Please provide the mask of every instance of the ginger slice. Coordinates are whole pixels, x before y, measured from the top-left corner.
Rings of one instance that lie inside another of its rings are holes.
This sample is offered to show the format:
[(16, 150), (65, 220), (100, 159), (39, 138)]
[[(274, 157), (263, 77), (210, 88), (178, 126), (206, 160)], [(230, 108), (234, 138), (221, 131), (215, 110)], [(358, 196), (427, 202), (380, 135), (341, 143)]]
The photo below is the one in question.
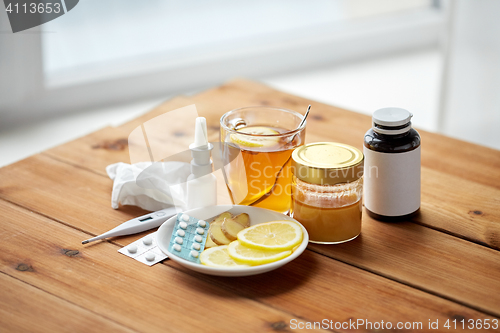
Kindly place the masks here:
[(221, 227), (221, 229), (224, 234), (229, 240), (233, 241), (237, 239), (237, 236), (238, 232), (244, 229), (244, 226), (237, 222), (233, 219), (226, 219), (222, 222)]
[(222, 231), (221, 226), (221, 225), (223, 221), (218, 221), (216, 222), (211, 224), (210, 227), (209, 231), (209, 235), (213, 242), (218, 245), (228, 245), (231, 241), (226, 237)]
[(250, 219), (248, 214), (246, 213), (241, 213), (233, 218), (233, 220), (243, 226), (243, 228), (246, 228), (250, 226)]
[(207, 237), (205, 245), (205, 249), (206, 249), (218, 246), (211, 238), (212, 237)]
[(228, 212), (224, 212), (222, 213), (213, 219), (210, 223), (211, 224), (218, 222), (221, 222), (228, 218), (232, 218), (233, 215), (230, 213)]

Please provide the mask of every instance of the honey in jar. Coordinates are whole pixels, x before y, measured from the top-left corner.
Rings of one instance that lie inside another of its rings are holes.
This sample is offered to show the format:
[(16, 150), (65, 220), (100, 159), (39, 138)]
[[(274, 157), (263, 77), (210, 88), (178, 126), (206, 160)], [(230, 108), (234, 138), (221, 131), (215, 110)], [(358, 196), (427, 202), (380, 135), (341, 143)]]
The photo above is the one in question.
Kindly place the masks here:
[(330, 142), (322, 142), (306, 145), (295, 149), (292, 155), (292, 198), (291, 215), (305, 226), (308, 232), (310, 241), (314, 243), (329, 244), (342, 243), (356, 238), (361, 232), (363, 173), (363, 155), (360, 150), (348, 145)]

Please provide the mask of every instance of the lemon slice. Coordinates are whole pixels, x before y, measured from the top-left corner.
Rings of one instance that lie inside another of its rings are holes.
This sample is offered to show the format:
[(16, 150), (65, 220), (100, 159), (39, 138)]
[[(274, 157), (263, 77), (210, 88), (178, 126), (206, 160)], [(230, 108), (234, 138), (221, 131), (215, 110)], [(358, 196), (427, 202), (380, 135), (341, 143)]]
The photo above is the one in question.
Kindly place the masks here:
[(247, 135), (231, 134), (230, 139), (232, 142), (237, 144), (241, 146), (250, 147), (268, 147), (274, 145), (278, 143), (279, 139), (278, 137), (268, 136), (269, 135), (275, 135), (280, 133), (268, 127), (260, 126), (250, 126), (242, 128), (237, 131), (239, 132), (247, 134), (262, 135), (260, 136), (253, 136)]
[(244, 267), (249, 265), (239, 263), (233, 260), (229, 255), (227, 250), (228, 246), (226, 245), (224, 246), (218, 246), (207, 249), (202, 252), (200, 256), (200, 261), (203, 265), (215, 267)]
[(243, 245), (238, 241), (233, 241), (227, 246), (227, 250), (231, 258), (240, 262), (251, 265), (260, 265), (277, 261), (286, 257), (290, 255), (293, 252), (289, 250), (283, 251), (263, 250), (247, 247)]
[(302, 241), (303, 234), (301, 226), (295, 222), (282, 220), (284, 221), (274, 221), (255, 225), (240, 231), (237, 235), (238, 240), (244, 245), (248, 247), (265, 250), (291, 250)]

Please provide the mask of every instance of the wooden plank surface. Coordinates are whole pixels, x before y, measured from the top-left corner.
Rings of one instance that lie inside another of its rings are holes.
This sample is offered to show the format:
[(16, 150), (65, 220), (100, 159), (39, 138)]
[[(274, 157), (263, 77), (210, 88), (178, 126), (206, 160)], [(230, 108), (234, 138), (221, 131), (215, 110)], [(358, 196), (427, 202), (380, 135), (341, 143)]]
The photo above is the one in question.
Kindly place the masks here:
[[(422, 207), (420, 216), (415, 217), (413, 221), (423, 225), (429, 226), (496, 249), (500, 249), (500, 194), (500, 190), (463, 178), (425, 167), (422, 167)], [(66, 144), (49, 150), (43, 154), (64, 162), (81, 167), (106, 176), (105, 167), (110, 164), (118, 162), (129, 162), (127, 145), (118, 144), (128, 135), (125, 131), (115, 128), (106, 128)], [(308, 141), (313, 142), (318, 135), (308, 134)], [(217, 193), (221, 194), (227, 192), (223, 185)], [(187, 143), (190, 138), (186, 138)], [(220, 200), (224, 200), (222, 195)]]
[(119, 210), (111, 209), (111, 197), (112, 181), (102, 176), (42, 155), (34, 155), (34, 156), (19, 162), (0, 169), (0, 177), (3, 181), (0, 185), (0, 198), (4, 199), (68, 224), (92, 234), (100, 234), (135, 216), (143, 215), (147, 212), (137, 207), (131, 206), (125, 206)]
[(323, 246), (311, 243), (308, 247), (316, 252), (326, 255), (415, 287), (489, 313), (500, 316), (500, 293), (491, 293), (495, 290), (500, 290), (500, 254), (495, 250), (491, 249), (414, 224), (408, 222), (396, 224), (381, 223), (363, 214), (363, 231), (359, 239), (335, 246)]
[(500, 191), (496, 188), (475, 182), (455, 175), (451, 175), (426, 167), (422, 167), (421, 196), (422, 200), (420, 216), (415, 217), (412, 221), (458, 236), (495, 249), (500, 249)]
[[(500, 201), (500, 152), (495, 150), (459, 141), (439, 135), (421, 131), (423, 140), (422, 157), (422, 205), (421, 214), (412, 221), (500, 250)], [(241, 106), (257, 104), (283, 106), (303, 113), (309, 103), (315, 106), (308, 120), (306, 138), (307, 142), (327, 140), (344, 142), (362, 149), (362, 137), (371, 124), (370, 116), (351, 112), (280, 92), (253, 81), (237, 80), (189, 98), (179, 97), (171, 100), (151, 112), (116, 129), (108, 128), (48, 151), (51, 156), (104, 174), (105, 165), (119, 161), (130, 163), (127, 147), (118, 144), (142, 123), (167, 112), (195, 103), (199, 114), (207, 118), (211, 140), (218, 140), (219, 118), (224, 112)], [(178, 144), (183, 144), (187, 147), (193, 140), (190, 136), (177, 138)], [(433, 144), (426, 145), (427, 140)]]
[[(255, 331), (272, 331), (276, 323), (289, 322), (294, 316), (250, 299), (238, 297), (222, 288), (164, 265), (149, 267), (118, 253), (119, 246), (104, 242), (85, 247), (79, 242), (86, 234), (76, 229), (43, 217), (0, 200), (0, 213), (3, 222), (0, 226), (0, 234), (9, 241), (0, 242), (1, 255), (0, 259), (1, 271), (49, 293), (93, 312), (103, 314), (110, 319), (138, 331), (148, 332), (153, 331), (177, 332), (182, 331), (203, 331), (208, 327), (214, 331), (236, 331), (242, 327)], [(19, 270), (20, 265), (29, 269)]]
[[(89, 332), (93, 331), (118, 332), (134, 332), (134, 331), (116, 322), (111, 321), (100, 314), (80, 307), (66, 300), (43, 291), (37, 288), (5, 274), (0, 274), (0, 289), (1, 293), (0, 302), (0, 318), (7, 319), (2, 321), (1, 332), (60, 332), (67, 331), (70, 327), (72, 332)], [(22, 270), (25, 266), (18, 266), (16, 270)], [(33, 272), (28, 270), (28, 274)]]
[[(103, 241), (88, 247), (78, 244), (84, 233), (7, 203), (0, 201), (0, 212), (4, 222), (0, 226), (0, 233), (16, 241), (1, 243), (1, 271), (27, 283), (96, 313), (105, 313), (106, 317), (136, 330), (145, 331), (159, 330), (182, 331), (202, 330), (208, 326), (211, 331), (270, 331), (281, 323), (288, 323), (294, 318), (306, 321), (320, 321), (324, 318), (341, 321), (351, 318), (362, 318), (372, 321), (418, 321), (425, 322), (429, 319), (444, 321), (455, 318), (478, 319), (493, 318), (474, 310), (308, 251), (296, 260), (283, 268), (260, 276), (244, 278), (231, 278), (211, 277), (184, 270), (173, 262), (167, 261), (167, 265), (157, 265), (150, 268), (117, 253), (118, 246)], [(193, 309), (200, 304), (213, 311), (201, 311), (195, 318), (191, 316)], [(22, 271), (17, 268), (25, 264), (29, 269)], [(384, 303), (383, 307), (372, 306)]]
[[(500, 281), (497, 274), (487, 278), (484, 274), (500, 273), (500, 263), (498, 252), (419, 225), (409, 223), (400, 225), (379, 223), (369, 219), (365, 213), (362, 237), (356, 240), (340, 246), (312, 247), (315, 251), (321, 252), (374, 272), (440, 295), (445, 297), (495, 315), (500, 315), (500, 294), (491, 295), (491, 290), (500, 289)], [(128, 211), (129, 217), (125, 218), (125, 212), (110, 209), (108, 195), (93, 195), (95, 191), (105, 192), (110, 180), (100, 175), (58, 161), (42, 155), (37, 155), (14, 165), (0, 170), (0, 175), (6, 180), (0, 187), (0, 197), (91, 234), (99, 234), (108, 230), (132, 216), (133, 212)], [(120, 244), (128, 244), (128, 240), (139, 238), (138, 235), (119, 238)], [(15, 188), (22, 188), (29, 186), (34, 188), (28, 197), (24, 191)], [(74, 175), (70, 179), (61, 181), (60, 175)], [(337, 254), (341, 248), (346, 248), (344, 256)], [(15, 179), (14, 174), (22, 175), (22, 179)], [(401, 251), (397, 251), (397, 246), (401, 246)]]
[[(4, 168), (0, 169), (0, 233), (6, 241), (0, 244), (2, 272), (35, 290), (50, 302), (67, 301), (82, 312), (111, 313), (103, 319), (136, 330), (180, 330), (189, 304), (182, 304), (180, 290), (192, 296), (200, 296), (213, 309), (220, 303), (231, 317), (201, 318), (218, 330), (269, 331), (287, 327), (291, 319), (309, 320), (363, 318), (375, 321), (385, 320), (472, 319), (500, 316), (500, 295), (491, 291), (500, 290), (499, 236), (500, 232), (500, 152), (422, 131), (422, 213), (410, 223), (388, 224), (373, 221), (364, 215), (362, 235), (356, 240), (336, 247), (312, 245), (299, 259), (277, 271), (259, 276), (235, 279), (209, 277), (190, 272), (171, 261), (148, 269), (115, 252), (119, 247), (141, 237), (145, 233), (84, 246), (79, 245), (81, 240), (108, 230), (126, 220), (144, 213), (141, 209), (130, 207), (113, 210), (110, 206), (111, 183), (104, 170), (107, 164), (129, 161), (127, 137), (142, 124), (171, 110), (196, 103), (199, 115), (207, 118), (210, 140), (217, 140), (220, 116), (231, 109), (251, 105), (271, 105), (291, 108), (302, 113), (311, 101), (277, 91), (253, 81), (237, 80), (191, 97), (174, 98), (152, 111), (117, 128), (107, 128)], [(313, 103), (314, 111), (308, 120), (306, 137), (308, 142), (323, 140), (340, 141), (361, 148), (362, 135), (370, 126), (370, 117), (319, 103)], [(174, 142), (172, 149), (178, 150), (192, 141), (189, 133), (176, 129), (166, 137)], [(156, 300), (150, 316), (142, 316), (125, 299), (138, 297), (139, 304), (147, 304), (149, 298)], [(241, 307), (250, 309), (248, 316), (257, 318), (256, 322), (240, 322), (234, 318), (245, 317)], [(154, 316), (174, 317), (172, 326), (167, 326)], [(187, 329), (202, 330), (201, 322), (192, 322)], [(176, 309), (164, 308), (171, 296)], [(16, 270), (20, 263), (32, 268), (24, 271)], [(67, 249), (80, 251), (74, 256), (65, 255)], [(93, 299), (92, 290), (103, 290), (102, 294)]]
[(72, 165), (89, 170), (107, 177), (106, 166), (119, 162), (130, 163), (128, 148), (128, 136), (130, 133), (120, 129), (112, 127), (106, 127), (102, 129), (78, 139), (74, 140), (62, 145), (54, 147), (42, 153)]

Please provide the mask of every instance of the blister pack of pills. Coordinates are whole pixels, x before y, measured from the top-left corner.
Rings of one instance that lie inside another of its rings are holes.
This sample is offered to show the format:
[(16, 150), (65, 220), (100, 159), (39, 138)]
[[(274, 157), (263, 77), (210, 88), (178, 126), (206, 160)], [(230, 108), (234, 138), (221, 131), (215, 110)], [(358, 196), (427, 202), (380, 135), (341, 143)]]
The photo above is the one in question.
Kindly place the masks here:
[(199, 258), (200, 253), (204, 250), (209, 227), (209, 223), (208, 222), (191, 217), (184, 213), (179, 213), (173, 230), (169, 246), (169, 252), (178, 256), (191, 262), (200, 263)]
[(151, 266), (169, 257), (163, 253), (157, 246), (156, 241), (156, 231), (118, 250), (121, 253), (145, 264)]

